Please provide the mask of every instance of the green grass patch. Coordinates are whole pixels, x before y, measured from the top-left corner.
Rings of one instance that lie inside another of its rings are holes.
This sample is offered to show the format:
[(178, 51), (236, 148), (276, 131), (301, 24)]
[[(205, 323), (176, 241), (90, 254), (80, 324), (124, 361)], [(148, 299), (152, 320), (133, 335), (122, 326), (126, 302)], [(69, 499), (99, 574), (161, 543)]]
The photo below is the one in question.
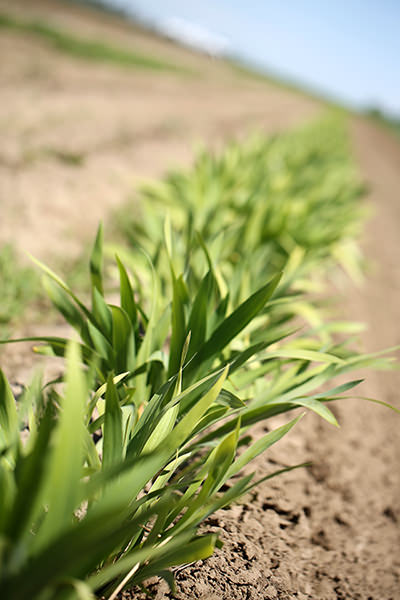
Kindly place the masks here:
[(23, 314), (26, 310), (28, 305), (37, 299), (40, 288), (39, 279), (36, 270), (30, 266), (22, 266), (12, 245), (8, 244), (0, 248), (0, 288), (1, 292), (0, 309), (0, 332), (3, 336), (8, 330)]
[(125, 67), (145, 69), (160, 71), (171, 71), (183, 73), (188, 71), (183, 68), (159, 59), (106, 43), (102, 41), (84, 39), (40, 21), (25, 21), (6, 14), (0, 14), (0, 28), (7, 29), (18, 32), (32, 34), (47, 42), (54, 48), (74, 57), (99, 62), (104, 62)]
[(66, 165), (73, 167), (79, 167), (83, 165), (86, 157), (84, 153), (80, 152), (75, 152), (60, 149), (49, 146), (45, 147), (24, 151), (21, 161), (23, 165), (34, 163), (34, 162), (43, 158), (52, 158)]

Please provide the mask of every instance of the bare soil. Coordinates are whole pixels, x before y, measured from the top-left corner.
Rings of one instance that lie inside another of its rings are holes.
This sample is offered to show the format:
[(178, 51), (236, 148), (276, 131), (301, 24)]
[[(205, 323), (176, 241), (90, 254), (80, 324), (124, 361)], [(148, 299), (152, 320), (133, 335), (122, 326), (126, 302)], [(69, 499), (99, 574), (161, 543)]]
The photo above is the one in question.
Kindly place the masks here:
[[(41, 20), (88, 37), (149, 54), (191, 69), (187, 75), (128, 68), (76, 59), (52, 49), (40, 38), (3, 29), (0, 33), (0, 79), (1, 83), (0, 126), (2, 134), (0, 149), (0, 183), (1, 211), (0, 242), (13, 239), (21, 248), (47, 260), (52, 253), (79, 254), (83, 240), (92, 237), (100, 218), (105, 218), (111, 209), (127, 199), (141, 180), (159, 175), (174, 166), (190, 165), (196, 146), (203, 143), (217, 147), (227, 140), (261, 128), (271, 131), (287, 128), (311, 117), (319, 107), (317, 102), (247, 77), (240, 77), (233, 68), (205, 56), (199, 56), (126, 26), (123, 21), (90, 11), (73, 5), (65, 5), (49, 0), (0, 0), (0, 10), (28, 20)], [(73, 165), (73, 156), (80, 164)]]
[[(45, 0), (0, 2), (0, 10), (43, 19), (85, 35), (141, 50), (197, 70), (198, 75), (182, 75), (130, 69), (78, 60), (51, 49), (43, 40), (0, 30), (0, 74), (1, 88), (0, 119), (0, 244), (8, 240), (52, 264), (56, 257), (78, 255), (83, 243), (93, 237), (98, 221), (133, 194), (134, 187), (144, 178), (158, 176), (174, 165), (189, 165), (198, 142), (217, 148), (226, 140), (255, 130), (278, 131), (308, 119), (321, 111), (321, 104), (305, 96), (237, 74), (228, 65), (191, 53), (100, 13)], [(337, 430), (308, 414), (289, 436), (255, 462), (259, 474), (290, 464), (311, 460), (312, 467), (294, 471), (261, 486), (256, 493), (210, 519), (204, 529), (219, 532), (226, 545), (211, 558), (176, 573), (179, 600), (283, 599), (316, 600), (400, 600), (400, 418), (382, 407), (357, 400), (349, 400), (334, 407), (342, 428)], [(389, 133), (355, 117), (350, 123), (355, 156), (369, 187), (374, 214), (367, 226), (363, 247), (372, 264), (365, 286), (358, 289), (346, 283), (336, 290), (341, 316), (369, 324), (362, 341), (369, 352), (400, 343), (400, 266), (398, 246), (400, 215), (400, 145)], [(360, 393), (399, 405), (397, 373), (369, 373)], [(9, 377), (25, 382), (34, 362), (26, 349), (9, 346), (0, 357)], [(148, 586), (157, 600), (172, 598), (164, 582)], [(18, 333), (31, 333), (42, 328), (37, 324)], [(136, 590), (125, 598), (143, 598)]]

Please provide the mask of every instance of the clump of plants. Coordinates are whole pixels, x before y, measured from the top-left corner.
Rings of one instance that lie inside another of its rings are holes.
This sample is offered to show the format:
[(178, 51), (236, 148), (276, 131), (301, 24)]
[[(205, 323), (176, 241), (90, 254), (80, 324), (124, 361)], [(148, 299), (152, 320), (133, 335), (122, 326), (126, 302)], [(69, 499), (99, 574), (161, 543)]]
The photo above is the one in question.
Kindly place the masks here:
[[(0, 517), (0, 596), (17, 600), (31, 598), (36, 600), (103, 597), (112, 600), (125, 588), (144, 582), (153, 575), (165, 578), (173, 590), (172, 567), (208, 557), (219, 543), (216, 535), (201, 535), (197, 528), (210, 514), (238, 499), (259, 483), (246, 465), (280, 439), (310, 410), (334, 425), (338, 425), (328, 403), (343, 397), (360, 382), (354, 379), (335, 384), (334, 379), (358, 367), (390, 367), (390, 359), (356, 353), (346, 339), (337, 340), (335, 334), (348, 326), (324, 321), (317, 305), (303, 293), (312, 265), (333, 260), (333, 253), (319, 249), (308, 257), (296, 240), (281, 263), (284, 273), (267, 263), (263, 273), (256, 248), (243, 244), (243, 228), (225, 224), (222, 207), (230, 214), (229, 193), (214, 197), (221, 202), (221, 231), (209, 232), (197, 227), (196, 215), (176, 224), (173, 210), (169, 219), (150, 218), (154, 233), (141, 231), (136, 240), (141, 249), (124, 250), (124, 259), (116, 255), (114, 272), (118, 278), (118, 298), (109, 301), (103, 275), (103, 234), (100, 226), (90, 258), (91, 303), (84, 303), (62, 279), (39, 262), (50, 299), (75, 331), (74, 341), (51, 337), (27, 338), (41, 344), (36, 348), (40, 353), (56, 355), (66, 361), (65, 377), (53, 382), (42, 382), (38, 375), (16, 402), (3, 374), (0, 378), (0, 475), (2, 491)], [(259, 422), (300, 408), (288, 422), (259, 438), (253, 438), (252, 427)], [(259, 256), (280, 255), (281, 241), (270, 244), (266, 235)], [(301, 311), (315, 316), (299, 329)], [(343, 240), (342, 214), (334, 243)], [(263, 481), (302, 464), (264, 475)], [(269, 200), (259, 195), (261, 205)], [(248, 182), (249, 199), (254, 199)], [(302, 260), (311, 262), (302, 269)]]

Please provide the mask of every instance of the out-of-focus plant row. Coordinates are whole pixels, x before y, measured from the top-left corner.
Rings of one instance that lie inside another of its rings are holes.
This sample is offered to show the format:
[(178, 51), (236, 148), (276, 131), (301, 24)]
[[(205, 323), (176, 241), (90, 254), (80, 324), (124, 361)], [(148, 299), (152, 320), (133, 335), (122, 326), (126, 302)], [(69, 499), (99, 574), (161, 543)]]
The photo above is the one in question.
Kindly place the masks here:
[(191, 242), (198, 233), (205, 242), (209, 252), (230, 284), (231, 296), (254, 288), (267, 277), (288, 268), (297, 280), (318, 270), (325, 272), (329, 262), (339, 264), (357, 279), (361, 278), (361, 261), (357, 243), (366, 210), (361, 198), (365, 190), (351, 159), (346, 131), (341, 120), (331, 117), (298, 130), (270, 137), (255, 136), (242, 143), (231, 143), (220, 155), (202, 151), (191, 170), (174, 172), (161, 181), (144, 186), (140, 206), (135, 210), (123, 209), (117, 217), (119, 228), (132, 247), (141, 246), (146, 250), (164, 281), (168, 279), (168, 265), (164, 254), (160, 252), (163, 241), (163, 217), (167, 210), (179, 236), (179, 247), (175, 261), (180, 270), (185, 270), (184, 259), (201, 250)]
[[(247, 464), (290, 431), (304, 413), (253, 439), (251, 426), (295, 409), (314, 412), (333, 425), (338, 425), (327, 404), (357, 386), (358, 379), (334, 384), (333, 379), (360, 367), (389, 368), (390, 358), (356, 353), (349, 344), (354, 325), (327, 321), (309, 293), (314, 287), (313, 278), (339, 262), (358, 276), (360, 263), (356, 242), (363, 210), (360, 201), (361, 187), (350, 161), (343, 132), (335, 121), (294, 133), (232, 145), (218, 158), (204, 151), (191, 172), (174, 174), (159, 185), (148, 187), (139, 215), (121, 218), (130, 245), (121, 246), (114, 262), (118, 281), (118, 297), (107, 295), (103, 271), (103, 231), (99, 228), (90, 258), (91, 302), (83, 302), (62, 279), (41, 263), (45, 287), (52, 302), (76, 332), (74, 343), (62, 338), (39, 337), (37, 351), (66, 359), (66, 377), (46, 383), (38, 375), (16, 401), (3, 374), (0, 379), (0, 596), (12, 599), (116, 598), (120, 591), (158, 574), (174, 587), (172, 568), (210, 556), (218, 542), (215, 534), (198, 533), (198, 527), (209, 515), (245, 495), (258, 483)], [(263, 480), (301, 465), (295, 465), (264, 474)]]

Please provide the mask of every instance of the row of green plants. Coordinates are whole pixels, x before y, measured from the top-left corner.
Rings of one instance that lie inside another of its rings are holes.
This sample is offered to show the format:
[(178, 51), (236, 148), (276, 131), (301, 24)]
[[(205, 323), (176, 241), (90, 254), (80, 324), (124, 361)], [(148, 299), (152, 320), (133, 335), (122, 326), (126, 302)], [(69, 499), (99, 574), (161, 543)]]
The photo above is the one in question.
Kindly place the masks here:
[[(123, 589), (143, 584), (154, 575), (164, 578), (174, 589), (173, 568), (210, 556), (219, 542), (216, 535), (197, 530), (210, 514), (240, 499), (259, 484), (248, 464), (289, 432), (308, 410), (337, 426), (328, 402), (344, 397), (360, 382), (353, 377), (335, 384), (334, 379), (361, 367), (388, 368), (392, 362), (379, 354), (366, 356), (352, 349), (353, 324), (325, 320), (322, 308), (311, 298), (316, 275), (349, 257), (350, 271), (360, 268), (355, 240), (361, 215), (360, 190), (336, 124), (331, 123), (277, 138), (232, 145), (219, 157), (203, 153), (190, 173), (175, 174), (150, 192), (140, 215), (126, 231), (130, 241), (104, 270), (103, 231), (99, 228), (89, 261), (91, 300), (80, 299), (64, 280), (38, 261), (50, 299), (75, 332), (72, 340), (47, 337), (31, 338), (38, 352), (59, 356), (66, 363), (65, 376), (50, 383), (37, 374), (20, 398), (15, 399), (3, 373), (0, 378), (0, 596), (14, 600), (99, 597), (114, 600)], [(300, 408), (286, 423), (259, 437), (251, 435), (254, 424)], [(295, 465), (264, 474), (262, 481), (303, 465)], [(118, 278), (117, 294), (106, 291), (114, 274)]]
[[(362, 199), (365, 189), (351, 160), (346, 131), (342, 121), (334, 115), (295, 131), (269, 137), (256, 135), (241, 143), (231, 142), (221, 154), (201, 151), (191, 170), (173, 172), (161, 181), (144, 185), (139, 206), (133, 203), (117, 215), (117, 227), (128, 243), (131, 251), (140, 245), (148, 254), (164, 281), (168, 282), (169, 266), (165, 254), (159, 251), (163, 244), (164, 215), (167, 210), (179, 236), (179, 247), (174, 258), (178, 269), (185, 270), (184, 262), (190, 255), (196, 265), (201, 249), (196, 251), (191, 243), (195, 234), (205, 241), (208, 251), (230, 284), (230, 293), (241, 296), (278, 271), (290, 272), (299, 287), (304, 277), (326, 270), (328, 263), (339, 264), (356, 280), (362, 279), (362, 262), (357, 243), (367, 211)], [(135, 252), (136, 270), (143, 262), (147, 271), (146, 259)], [(236, 287), (232, 291), (232, 279)]]

